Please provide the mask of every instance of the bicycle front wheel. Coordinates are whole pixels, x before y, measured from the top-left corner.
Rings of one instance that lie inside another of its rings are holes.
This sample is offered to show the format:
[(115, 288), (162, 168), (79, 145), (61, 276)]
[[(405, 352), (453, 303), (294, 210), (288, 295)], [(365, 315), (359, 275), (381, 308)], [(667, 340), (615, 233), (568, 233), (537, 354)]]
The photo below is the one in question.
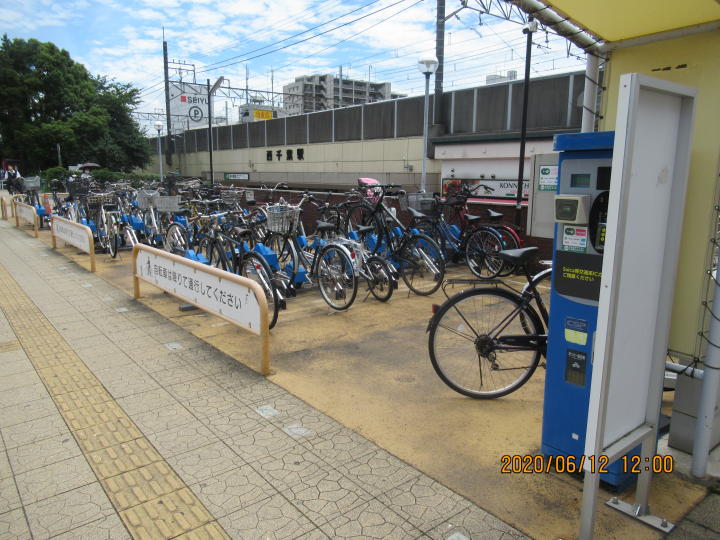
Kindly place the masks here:
[(329, 244), (322, 248), (317, 255), (316, 270), (318, 283), (322, 297), (331, 308), (341, 311), (346, 310), (354, 303), (358, 287), (358, 281), (352, 260), (344, 250), (333, 244)]
[(370, 256), (365, 263), (366, 280), (370, 291), (375, 298), (382, 302), (388, 302), (392, 295), (395, 287), (393, 275), (389, 264), (383, 259), (377, 256)]
[[(540, 319), (533, 309), (523, 304), (522, 299), (516, 294), (499, 289), (478, 288), (463, 291), (453, 296), (442, 305), (431, 321), (429, 331), (429, 353), (433, 367), (442, 381), (458, 393), (477, 399), (490, 399), (504, 396), (518, 389), (529, 380), (539, 363), (541, 353), (537, 344), (528, 343), (525, 324), (533, 335), (542, 335)], [(513, 343), (512, 336), (518, 336), (517, 340)]]
[(175, 254), (184, 255), (185, 251), (189, 249), (189, 241), (187, 231), (183, 226), (178, 223), (171, 223), (168, 227), (164, 239), (164, 247), (166, 251)]
[(441, 250), (437, 243), (428, 236), (421, 234), (414, 234), (408, 240), (400, 251), (398, 256), (400, 265), (400, 273), (404, 282), (416, 294), (424, 296), (429, 295), (437, 291), (443, 281), (445, 268)]
[(240, 265), (240, 275), (241, 275), (259, 283), (265, 293), (268, 309), (268, 320), (270, 330), (274, 327), (278, 319), (279, 305), (277, 292), (272, 282), (272, 271), (266, 261), (258, 255), (254, 253), (249, 253), (244, 256)]

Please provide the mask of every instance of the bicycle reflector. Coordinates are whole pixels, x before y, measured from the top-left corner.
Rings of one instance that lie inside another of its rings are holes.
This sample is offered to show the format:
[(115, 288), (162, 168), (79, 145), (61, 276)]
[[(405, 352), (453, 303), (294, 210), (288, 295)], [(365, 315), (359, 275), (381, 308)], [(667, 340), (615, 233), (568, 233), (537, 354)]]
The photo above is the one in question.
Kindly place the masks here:
[(437, 313), (439, 311), (440, 307), (440, 305), (438, 304), (432, 304), (432, 308), (431, 308), (433, 315)]

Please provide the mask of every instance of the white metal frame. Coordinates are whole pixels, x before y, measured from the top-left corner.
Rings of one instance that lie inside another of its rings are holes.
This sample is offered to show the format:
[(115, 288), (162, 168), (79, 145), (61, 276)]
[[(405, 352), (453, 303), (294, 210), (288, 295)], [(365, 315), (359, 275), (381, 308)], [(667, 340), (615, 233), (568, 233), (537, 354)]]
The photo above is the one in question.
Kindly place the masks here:
[[(621, 75), (613, 158), (606, 242), (604, 254), (585, 450), (587, 456), (608, 456), (611, 463), (641, 444), (641, 466), (634, 505), (612, 498), (609, 505), (665, 532), (672, 530), (672, 524), (649, 514), (648, 499), (653, 470), (643, 470), (646, 464), (651, 465), (655, 450), (662, 395), (666, 351), (684, 210), (694, 110), (695, 89), (638, 74)], [(580, 539), (592, 539), (600, 476), (597, 471), (588, 466), (598, 460), (586, 460)]]

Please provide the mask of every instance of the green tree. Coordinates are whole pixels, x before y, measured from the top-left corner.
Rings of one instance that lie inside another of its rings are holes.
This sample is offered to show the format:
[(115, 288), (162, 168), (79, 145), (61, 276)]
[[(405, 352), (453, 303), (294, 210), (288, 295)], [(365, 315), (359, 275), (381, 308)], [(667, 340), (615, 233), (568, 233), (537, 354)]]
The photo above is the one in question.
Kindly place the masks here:
[(0, 157), (20, 159), (20, 169), (25, 175), (57, 164), (56, 145), (60, 143), (64, 165), (92, 161), (114, 170), (130, 171), (136, 167), (142, 167), (149, 162), (151, 151), (141, 130), (130, 114), (139, 101), (139, 91), (130, 85), (109, 80), (103, 76), (91, 76), (83, 65), (72, 60), (68, 52), (57, 48), (54, 44), (37, 40), (9, 39), (5, 34), (0, 44), (0, 118)]

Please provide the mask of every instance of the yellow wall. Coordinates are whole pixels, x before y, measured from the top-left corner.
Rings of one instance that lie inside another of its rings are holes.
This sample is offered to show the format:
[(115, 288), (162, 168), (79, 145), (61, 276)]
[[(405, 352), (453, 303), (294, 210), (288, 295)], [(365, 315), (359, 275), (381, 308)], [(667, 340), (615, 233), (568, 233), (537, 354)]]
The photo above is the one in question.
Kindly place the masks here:
[[(607, 89), (603, 98), (603, 119), (600, 124), (601, 130), (613, 130), (615, 125), (620, 74), (635, 72), (693, 87), (698, 90), (688, 185), (669, 348), (693, 356), (699, 355), (700, 341), (697, 334), (702, 320), (702, 302), (707, 285), (707, 277), (705, 273), (711, 252), (710, 242), (715, 216), (714, 207), (717, 203), (717, 183), (720, 160), (720, 32), (716, 31), (613, 51), (605, 73), (605, 85)], [(685, 63), (687, 68), (676, 68)]]

